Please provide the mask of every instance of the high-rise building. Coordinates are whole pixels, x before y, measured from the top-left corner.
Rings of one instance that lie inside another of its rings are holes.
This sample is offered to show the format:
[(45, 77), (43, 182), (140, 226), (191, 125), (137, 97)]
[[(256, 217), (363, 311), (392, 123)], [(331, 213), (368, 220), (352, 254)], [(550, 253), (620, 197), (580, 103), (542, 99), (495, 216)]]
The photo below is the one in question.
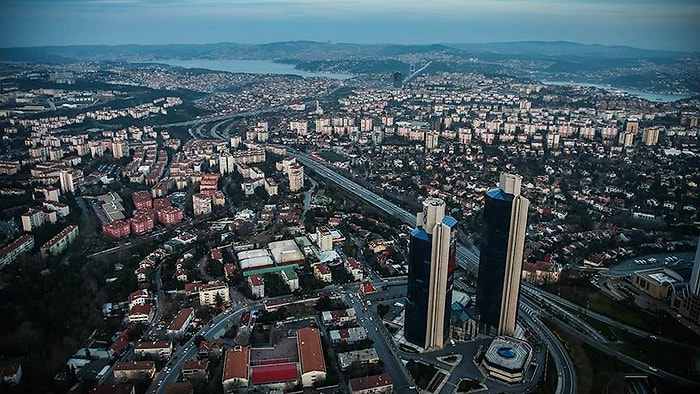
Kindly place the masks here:
[(295, 192), (301, 190), (304, 186), (304, 170), (303, 166), (297, 164), (289, 167), (288, 177), (289, 183), (290, 191)]
[(699, 238), (697, 247), (693, 266), (689, 286), (691, 294), (695, 295), (700, 296), (700, 238)]
[(455, 266), (455, 241), (456, 219), (444, 215), (446, 202), (437, 198), (428, 198), (423, 203), (423, 211), (417, 214), (417, 227), (411, 234), (410, 238), (407, 301), (405, 315), (404, 336), (408, 341), (425, 349), (442, 347), (449, 336), (453, 273)]
[(521, 271), (529, 201), (520, 195), (522, 177), (513, 174), (501, 173), (499, 187), (486, 192), (484, 214), (484, 225), (482, 238), (476, 298), (476, 302), (480, 315), (480, 332), (492, 335), (514, 335), (515, 331), (517, 309), (519, 296)]

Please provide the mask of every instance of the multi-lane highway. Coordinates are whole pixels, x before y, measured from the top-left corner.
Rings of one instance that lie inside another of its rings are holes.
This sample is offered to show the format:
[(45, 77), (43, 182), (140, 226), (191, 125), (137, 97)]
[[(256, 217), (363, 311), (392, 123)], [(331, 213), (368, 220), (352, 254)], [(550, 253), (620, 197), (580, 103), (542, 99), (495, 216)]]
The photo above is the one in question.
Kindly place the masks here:
[(521, 302), (520, 308), (521, 312), (519, 315), (524, 322), (533, 329), (537, 336), (545, 342), (547, 349), (550, 353), (555, 364), (558, 374), (557, 386), (556, 393), (576, 393), (576, 376), (573, 362), (562, 344), (551, 330), (545, 325), (535, 316), (531, 316), (524, 310), (525, 304)]

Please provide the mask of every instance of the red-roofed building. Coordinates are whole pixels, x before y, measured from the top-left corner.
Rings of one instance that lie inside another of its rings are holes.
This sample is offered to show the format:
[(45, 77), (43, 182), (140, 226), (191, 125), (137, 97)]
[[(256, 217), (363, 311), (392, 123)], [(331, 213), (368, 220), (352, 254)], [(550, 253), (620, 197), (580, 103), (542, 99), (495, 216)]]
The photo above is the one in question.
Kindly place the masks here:
[(114, 358), (121, 356), (124, 352), (129, 347), (129, 343), (127, 340), (123, 340), (120, 338), (109, 347), (108, 351), (113, 359)]
[(393, 393), (393, 382), (390, 375), (385, 373), (385, 374), (362, 377), (348, 380), (348, 385), (351, 394), (362, 394), (385, 393)]
[(156, 210), (167, 208), (172, 206), (171, 203), (170, 199), (166, 198), (157, 198), (153, 200), (153, 208)]
[(358, 261), (353, 258), (347, 258), (346, 262), (345, 267), (348, 273), (357, 281), (361, 281), (363, 278), (363, 272), (362, 265)]
[(221, 356), (223, 348), (223, 343), (219, 339), (214, 341), (202, 341), (199, 346), (198, 355), (199, 358), (218, 358)]
[(151, 305), (147, 304), (145, 305), (137, 305), (130, 309), (129, 315), (128, 315), (127, 319), (129, 323), (148, 323), (152, 319), (153, 313)]
[(228, 279), (232, 278), (235, 274), (236, 270), (236, 265), (232, 263), (228, 263), (224, 265), (224, 269), (225, 277)]
[(181, 209), (174, 207), (164, 207), (157, 210), (158, 221), (162, 224), (168, 226), (180, 223), (184, 217), (184, 213)]
[(182, 375), (188, 380), (209, 380), (209, 359), (204, 359), (202, 360), (189, 360), (185, 362), (182, 368)]
[(362, 287), (363, 293), (367, 294), (376, 292), (376, 290), (372, 284), (371, 282), (364, 282), (362, 285)]
[(168, 335), (172, 337), (179, 337), (183, 335), (194, 318), (195, 314), (193, 308), (182, 308), (179, 312), (174, 318), (167, 330)]
[(109, 236), (113, 238), (123, 238), (128, 237), (131, 233), (131, 228), (130, 223), (126, 220), (120, 219), (114, 221), (110, 223), (106, 223), (102, 225), (102, 231)]
[(251, 291), (253, 298), (259, 299), (264, 297), (265, 289), (265, 284), (262, 276), (255, 274), (251, 274), (253, 275), (248, 276), (248, 281)]
[(190, 283), (186, 283), (184, 286), (184, 290), (187, 296), (191, 296), (198, 295), (201, 288), (203, 284), (202, 282), (194, 282)]
[(315, 382), (326, 380), (326, 368), (319, 330), (317, 328), (307, 327), (298, 330), (297, 335), (297, 343), (300, 363), (301, 379), (303, 387), (312, 387)]
[(0, 369), (0, 381), (11, 386), (14, 386), (20, 383), (22, 376), (22, 368), (20, 363), (14, 363), (1, 368)]
[(246, 387), (248, 384), (248, 369), (250, 357), (250, 351), (248, 347), (237, 346), (227, 350), (225, 357), (222, 376), (222, 384), (225, 392), (234, 392), (240, 387)]
[(0, 269), (12, 262), (21, 254), (30, 250), (34, 248), (34, 236), (30, 234), (25, 234), (16, 239), (11, 243), (0, 250)]
[(117, 361), (114, 366), (113, 371), (116, 382), (130, 382), (147, 380), (152, 379), (155, 375), (156, 370), (154, 361), (123, 361), (125, 362)]
[(138, 212), (134, 217), (129, 219), (130, 228), (132, 233), (136, 235), (141, 235), (153, 230), (155, 224), (152, 216), (146, 213)]
[(314, 276), (318, 279), (326, 283), (332, 282), (332, 274), (330, 268), (324, 263), (317, 263), (313, 268)]
[(142, 191), (137, 191), (132, 194), (132, 197), (136, 210), (142, 210), (149, 209), (153, 207), (153, 203), (150, 191)]
[(272, 389), (277, 389), (281, 390), (293, 388), (299, 381), (299, 373), (296, 363), (284, 363), (280, 364), (259, 365), (251, 367), (251, 376), (252, 384), (258, 386), (262, 385)]

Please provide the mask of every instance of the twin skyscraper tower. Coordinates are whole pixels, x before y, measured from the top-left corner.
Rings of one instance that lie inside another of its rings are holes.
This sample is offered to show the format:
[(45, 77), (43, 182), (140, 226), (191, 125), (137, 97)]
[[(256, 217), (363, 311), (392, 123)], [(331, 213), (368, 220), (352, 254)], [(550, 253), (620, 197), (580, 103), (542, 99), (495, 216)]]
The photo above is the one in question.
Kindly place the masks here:
[[(499, 187), (488, 191), (485, 197), (484, 218), (476, 297), (476, 305), (479, 312), (479, 331), (489, 335), (514, 335), (515, 329), (521, 271), (529, 201), (520, 195), (522, 177), (504, 172), (500, 177)], [(423, 211), (417, 214), (417, 224), (410, 237), (407, 300), (405, 313), (404, 336), (410, 342), (425, 349), (441, 348), (449, 338), (453, 278), (456, 265), (456, 219), (445, 215), (445, 203), (442, 199), (429, 198), (423, 201)]]

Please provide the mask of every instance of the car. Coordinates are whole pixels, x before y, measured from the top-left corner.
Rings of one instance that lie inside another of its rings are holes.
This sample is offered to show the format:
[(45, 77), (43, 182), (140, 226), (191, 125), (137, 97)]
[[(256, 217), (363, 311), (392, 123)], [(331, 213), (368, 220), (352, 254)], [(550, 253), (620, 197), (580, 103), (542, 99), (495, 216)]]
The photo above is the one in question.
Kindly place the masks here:
[(652, 366), (650, 366), (648, 367), (650, 371), (657, 372), (658, 372), (658, 369)]

